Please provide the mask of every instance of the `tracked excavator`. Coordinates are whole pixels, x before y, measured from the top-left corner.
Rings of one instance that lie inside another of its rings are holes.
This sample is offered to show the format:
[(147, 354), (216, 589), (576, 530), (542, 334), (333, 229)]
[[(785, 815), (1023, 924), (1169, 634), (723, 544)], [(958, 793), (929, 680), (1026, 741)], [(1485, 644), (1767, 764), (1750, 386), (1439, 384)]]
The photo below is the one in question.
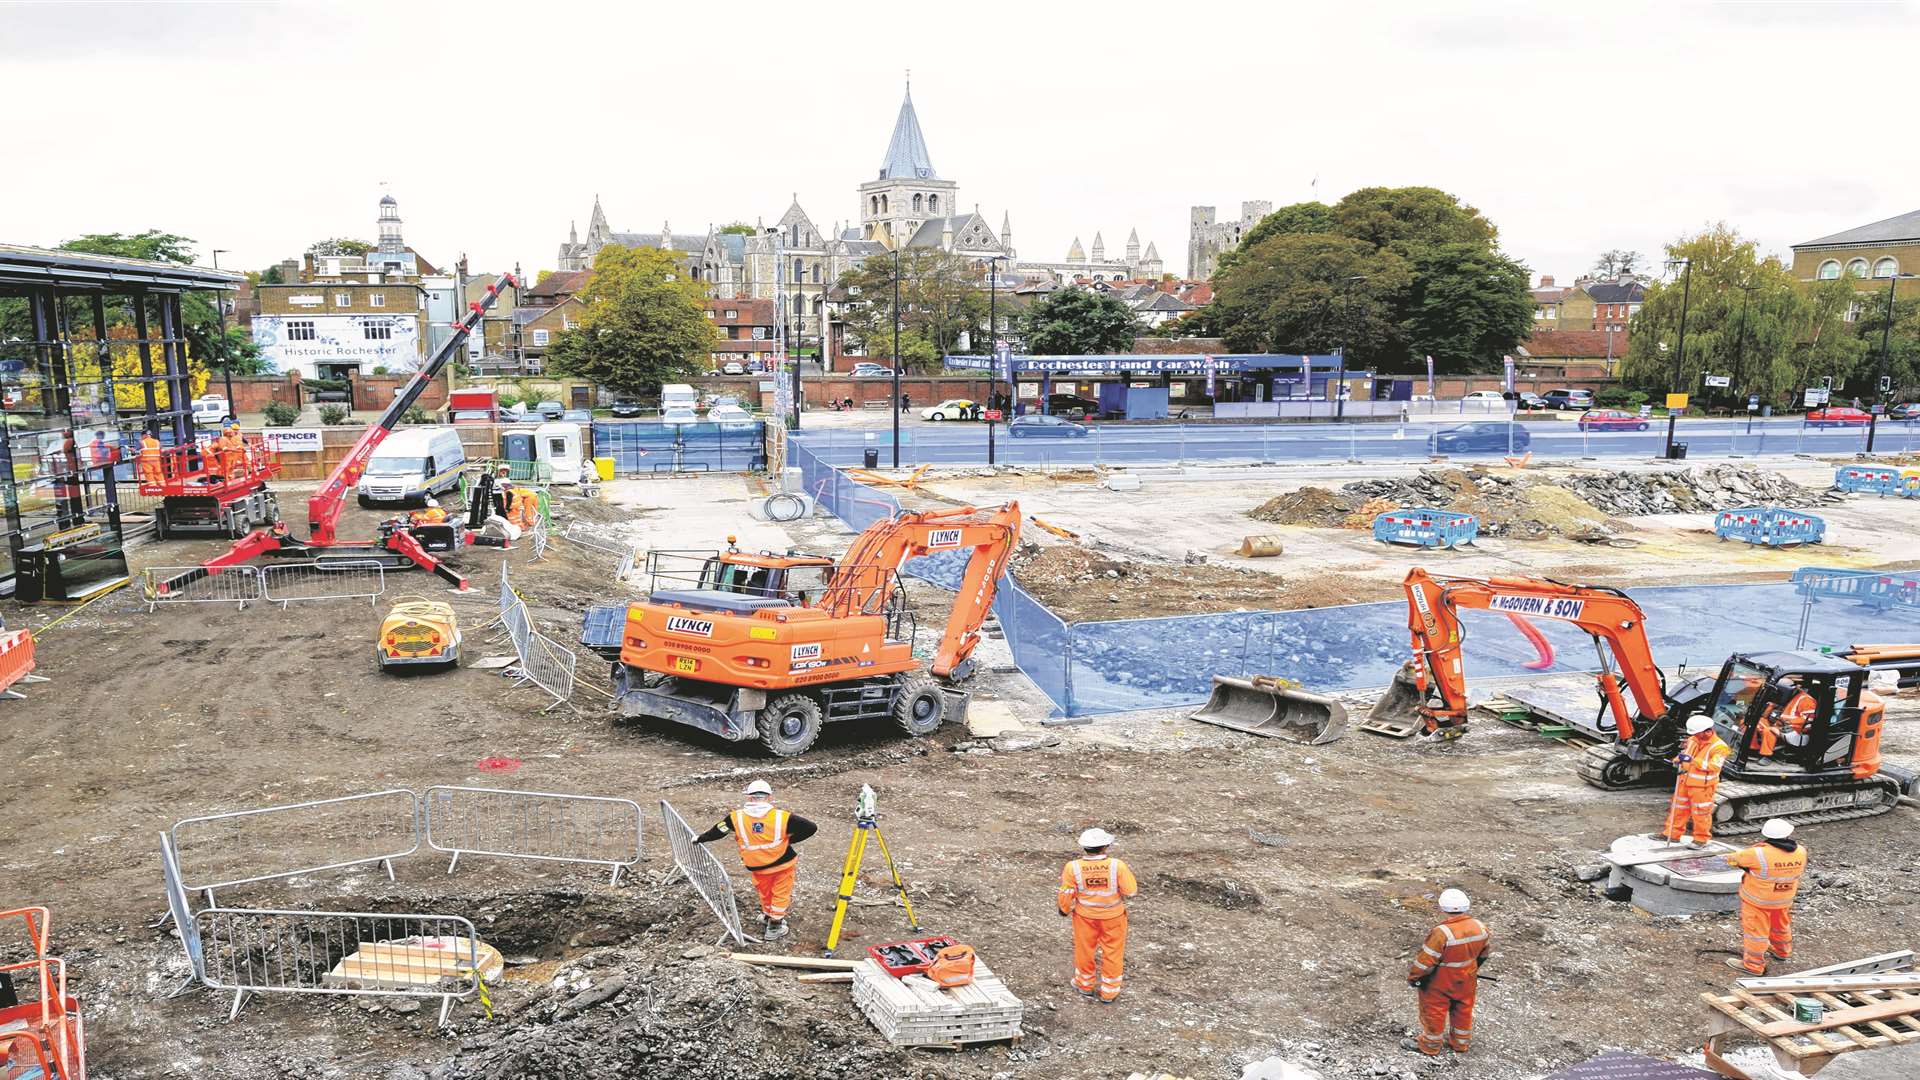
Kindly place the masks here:
[(1531, 631), (1530, 619), (1556, 619), (1584, 630), (1595, 644), (1601, 730), (1613, 730), (1615, 740), (1586, 748), (1577, 768), (1586, 783), (1608, 790), (1669, 783), (1690, 716), (1710, 715), (1721, 738), (1733, 749), (1716, 794), (1715, 831), (1733, 834), (1755, 831), (1769, 817), (1784, 817), (1801, 824), (1883, 814), (1920, 789), (1920, 773), (1882, 761), (1879, 746), (1884, 702), (1866, 686), (1874, 670), (1892, 669), (1902, 687), (1920, 685), (1920, 645), (1854, 645), (1844, 654), (1781, 650), (1735, 654), (1715, 673), (1669, 685), (1653, 656), (1638, 603), (1618, 589), (1540, 579), (1436, 577), (1416, 567), (1405, 578), (1413, 654), (1362, 729), (1396, 734), (1410, 717), (1433, 739), (1456, 738), (1465, 731), (1469, 707), (1462, 665), (1464, 631), (1458, 611), (1478, 609), (1505, 613)]
[[(1017, 541), (1021, 518), (1016, 502), (985, 509), (969, 507), (900, 513), (866, 528), (837, 565), (823, 556), (743, 552), (731, 543), (727, 551), (692, 557), (684, 573), (670, 569), (678, 553), (651, 552), (646, 563), (653, 576), (647, 599), (626, 605), (616, 640), (607, 608), (588, 612), (582, 641), (609, 659), (617, 704), (624, 716), (674, 720), (738, 742), (757, 738), (775, 756), (797, 756), (812, 746), (827, 721), (888, 718), (911, 736), (931, 734), (945, 719), (946, 695), (941, 682), (954, 683), (972, 673), (979, 634)], [(966, 566), (954, 605), (927, 671), (913, 655), (918, 625), (906, 605), (898, 571), (909, 558), (966, 552)]]

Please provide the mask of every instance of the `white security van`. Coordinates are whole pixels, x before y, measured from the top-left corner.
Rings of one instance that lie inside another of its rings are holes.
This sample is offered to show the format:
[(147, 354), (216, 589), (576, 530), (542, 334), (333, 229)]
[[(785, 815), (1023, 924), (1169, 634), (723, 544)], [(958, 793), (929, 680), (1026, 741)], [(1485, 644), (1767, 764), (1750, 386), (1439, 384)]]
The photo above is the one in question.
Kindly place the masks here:
[(357, 493), (360, 506), (422, 502), (426, 497), (457, 488), (467, 458), (458, 433), (451, 427), (404, 428), (387, 437), (374, 452), (358, 485)]

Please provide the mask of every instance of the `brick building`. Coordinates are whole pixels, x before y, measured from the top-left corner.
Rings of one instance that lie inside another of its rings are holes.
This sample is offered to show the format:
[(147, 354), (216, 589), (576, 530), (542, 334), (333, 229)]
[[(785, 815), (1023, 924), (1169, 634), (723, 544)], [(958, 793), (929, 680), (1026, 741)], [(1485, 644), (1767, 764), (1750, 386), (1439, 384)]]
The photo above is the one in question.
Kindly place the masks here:
[(710, 299), (705, 302), (706, 316), (713, 322), (718, 336), (712, 348), (711, 359), (716, 369), (729, 362), (741, 363), (751, 370), (764, 370), (772, 365), (775, 353), (776, 307), (771, 299), (734, 298), (730, 299)]
[(427, 291), (417, 282), (386, 281), (375, 271), (371, 281), (342, 279), (255, 286), (259, 306), (251, 321), (252, 336), (264, 356), (284, 372), (298, 372), (307, 377), (338, 378), (372, 373), (377, 366), (400, 372), (418, 367), (424, 356)]
[[(1920, 211), (1916, 211), (1794, 245), (1792, 271), (1802, 281), (1832, 280), (1846, 277), (1859, 280), (1858, 288), (1885, 291), (1888, 279), (1907, 274), (1920, 274)], [(1899, 280), (1894, 287), (1901, 298), (1920, 295), (1920, 280)]]

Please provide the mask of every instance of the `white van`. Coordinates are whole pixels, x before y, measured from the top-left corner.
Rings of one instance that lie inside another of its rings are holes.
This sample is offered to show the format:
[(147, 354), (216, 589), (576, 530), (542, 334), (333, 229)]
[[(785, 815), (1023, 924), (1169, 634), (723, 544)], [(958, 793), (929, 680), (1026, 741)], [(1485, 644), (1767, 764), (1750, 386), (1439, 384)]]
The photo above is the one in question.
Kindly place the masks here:
[(687, 384), (664, 384), (661, 389), (661, 408), (663, 412), (683, 410), (691, 411), (697, 408), (700, 398), (699, 392)]
[(387, 437), (374, 452), (358, 485), (358, 501), (363, 508), (378, 503), (414, 503), (457, 487), (467, 459), (457, 431), (450, 427), (404, 428)]
[(557, 422), (539, 425), (534, 434), (536, 460), (551, 467), (552, 483), (560, 485), (576, 485), (580, 483), (583, 469), (581, 428), (579, 424)]

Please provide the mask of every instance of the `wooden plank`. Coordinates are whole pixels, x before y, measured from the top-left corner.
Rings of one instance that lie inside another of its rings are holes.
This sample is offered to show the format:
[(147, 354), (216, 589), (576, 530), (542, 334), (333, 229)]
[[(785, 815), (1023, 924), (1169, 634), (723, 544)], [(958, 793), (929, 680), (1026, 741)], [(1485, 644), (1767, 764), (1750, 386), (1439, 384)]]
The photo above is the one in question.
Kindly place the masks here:
[(848, 959), (822, 958), (733, 952), (729, 954), (731, 959), (741, 962), (765, 966), (822, 970), (853, 971), (863, 961)]
[(821, 972), (804, 974), (797, 977), (797, 981), (803, 983), (852, 983), (855, 977), (852, 971)]
[[(1913, 966), (1916, 958), (1913, 950), (1901, 950), (1791, 973), (1786, 978), (1880, 973)], [(1754, 980), (1742, 980), (1743, 985)]]
[(1763, 1025), (1755, 1030), (1769, 1037), (1776, 1037), (1824, 1031), (1870, 1020), (1882, 1020), (1912, 1014), (1918, 1006), (1911, 1000), (1893, 999), (1827, 1013), (1820, 1021), (1810, 1024), (1788, 1021)]

